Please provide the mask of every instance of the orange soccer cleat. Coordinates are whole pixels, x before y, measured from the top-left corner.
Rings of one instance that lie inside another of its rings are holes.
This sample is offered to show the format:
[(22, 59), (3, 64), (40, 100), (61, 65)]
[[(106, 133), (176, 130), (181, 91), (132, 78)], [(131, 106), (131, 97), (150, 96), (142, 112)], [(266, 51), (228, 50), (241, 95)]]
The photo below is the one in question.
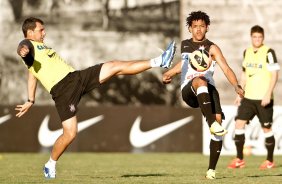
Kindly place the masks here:
[(235, 160), (234, 158), (228, 166), (228, 168), (234, 169), (239, 168), (244, 168), (245, 166), (245, 161), (238, 158), (235, 158)]
[(260, 165), (259, 169), (263, 170), (266, 169), (271, 169), (275, 167), (275, 166), (274, 162), (271, 162), (267, 160), (266, 160)]

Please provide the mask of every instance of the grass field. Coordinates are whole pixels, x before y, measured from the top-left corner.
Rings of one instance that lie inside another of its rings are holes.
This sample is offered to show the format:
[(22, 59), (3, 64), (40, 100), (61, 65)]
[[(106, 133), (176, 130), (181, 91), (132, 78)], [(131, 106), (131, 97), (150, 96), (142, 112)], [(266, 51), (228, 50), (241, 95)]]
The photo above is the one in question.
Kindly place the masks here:
[(219, 183), (262, 184), (268, 183), (270, 184), (282, 182), (282, 157), (275, 157), (277, 167), (271, 170), (261, 171), (257, 168), (264, 159), (264, 157), (252, 156), (246, 157), (247, 167), (244, 169), (235, 169), (237, 170), (226, 169), (227, 164), (233, 158), (228, 156), (222, 156), (219, 161), (217, 168), (217, 180), (206, 180), (204, 176), (207, 168), (208, 161), (208, 157), (201, 154), (179, 153), (153, 153), (139, 154), (117, 153), (65, 153), (61, 158), (57, 165), (57, 178), (54, 180), (47, 180), (43, 178), (42, 169), (44, 163), (49, 158), (49, 154), (23, 153), (0, 153), (0, 183), (10, 184), (23, 183), (34, 183), (38, 184), (45, 183), (75, 184), (82, 183), (89, 184), (93, 183), (100, 184), (135, 184), (139, 183), (154, 184), (176, 184)]

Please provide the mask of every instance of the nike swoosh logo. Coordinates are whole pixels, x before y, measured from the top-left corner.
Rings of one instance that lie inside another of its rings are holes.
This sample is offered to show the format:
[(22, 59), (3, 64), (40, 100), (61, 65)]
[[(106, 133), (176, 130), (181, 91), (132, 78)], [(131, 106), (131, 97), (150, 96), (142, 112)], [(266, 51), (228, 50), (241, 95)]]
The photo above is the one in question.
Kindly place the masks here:
[(134, 122), (131, 129), (130, 134), (130, 142), (134, 147), (138, 147), (138, 148), (147, 146), (148, 145), (161, 138), (175, 130), (186, 124), (191, 122), (194, 118), (190, 116), (191, 117), (184, 118), (180, 120), (173, 122), (157, 128), (144, 132), (140, 130), (141, 117), (139, 115)]
[(225, 131), (223, 130), (219, 131), (213, 133), (223, 133)]
[(256, 73), (252, 74), (249, 74), (249, 77), (253, 77)]
[(5, 122), (11, 118), (11, 115), (9, 114), (10, 115), (6, 115), (2, 117), (0, 117), (0, 124), (1, 124)]
[(212, 103), (210, 102), (203, 102), (204, 106), (206, 104)]
[(268, 170), (269, 169), (273, 168), (273, 164), (269, 165), (267, 165)]
[(51, 58), (56, 54), (54, 53), (50, 54), (46, 54)]
[[(50, 117), (48, 114), (43, 120), (40, 126), (38, 134), (38, 139), (41, 146), (45, 147), (49, 147), (53, 145), (56, 140), (63, 132), (63, 128), (53, 131), (51, 131), (48, 127), (48, 125)], [(103, 119), (104, 117), (105, 116), (101, 115), (78, 123), (78, 133), (87, 128), (97, 123)]]

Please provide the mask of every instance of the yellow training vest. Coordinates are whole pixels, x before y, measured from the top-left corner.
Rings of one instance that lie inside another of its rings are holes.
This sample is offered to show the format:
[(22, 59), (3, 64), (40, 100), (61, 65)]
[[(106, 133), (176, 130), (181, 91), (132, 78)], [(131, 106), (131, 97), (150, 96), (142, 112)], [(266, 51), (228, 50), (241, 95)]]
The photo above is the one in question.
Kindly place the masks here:
[(46, 46), (42, 43), (33, 41), (30, 40), (30, 41), (34, 47), (34, 61), (32, 66), (28, 69), (42, 84), (48, 91), (49, 92), (51, 91), (52, 87), (65, 77), (67, 74), (74, 71), (74, 69), (63, 60), (53, 49)]
[(245, 98), (256, 100), (262, 100), (267, 91), (268, 90), (271, 78), (271, 73), (267, 68), (268, 63), (267, 62), (267, 55), (269, 48), (269, 47), (263, 45), (258, 49), (256, 53), (254, 51), (252, 47), (248, 48), (245, 53), (244, 61), (243, 62), (243, 66), (245, 69), (246, 78), (245, 93)]

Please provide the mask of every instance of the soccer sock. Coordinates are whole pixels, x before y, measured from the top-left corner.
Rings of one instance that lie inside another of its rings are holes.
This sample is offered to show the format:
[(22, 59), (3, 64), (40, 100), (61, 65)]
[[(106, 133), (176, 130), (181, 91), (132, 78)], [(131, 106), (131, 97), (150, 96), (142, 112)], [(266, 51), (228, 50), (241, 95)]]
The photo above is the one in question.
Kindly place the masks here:
[(237, 153), (237, 158), (241, 159), (242, 161), (243, 157), (243, 149), (245, 142), (245, 129), (235, 129), (235, 137), (234, 139), (236, 147)]
[(213, 122), (214, 124), (215, 118), (215, 117), (212, 111), (212, 109), (210, 97), (209, 95), (207, 86), (200, 86), (197, 90), (197, 99), (202, 112), (205, 117), (210, 128)]
[(273, 162), (273, 154), (275, 146), (275, 140), (272, 130), (271, 132), (265, 133), (265, 144), (267, 151), (267, 160), (270, 160), (268, 161)]
[(157, 57), (150, 60), (150, 63), (151, 67), (160, 67), (160, 66), (162, 63), (162, 56), (161, 55)]
[(56, 166), (56, 161), (54, 160), (50, 157), (50, 158), (46, 164), (45, 165), (49, 167), (55, 168)]
[(222, 136), (211, 135), (210, 150), (210, 156), (209, 165), (208, 169), (212, 169), (215, 170), (221, 151), (222, 147)]

